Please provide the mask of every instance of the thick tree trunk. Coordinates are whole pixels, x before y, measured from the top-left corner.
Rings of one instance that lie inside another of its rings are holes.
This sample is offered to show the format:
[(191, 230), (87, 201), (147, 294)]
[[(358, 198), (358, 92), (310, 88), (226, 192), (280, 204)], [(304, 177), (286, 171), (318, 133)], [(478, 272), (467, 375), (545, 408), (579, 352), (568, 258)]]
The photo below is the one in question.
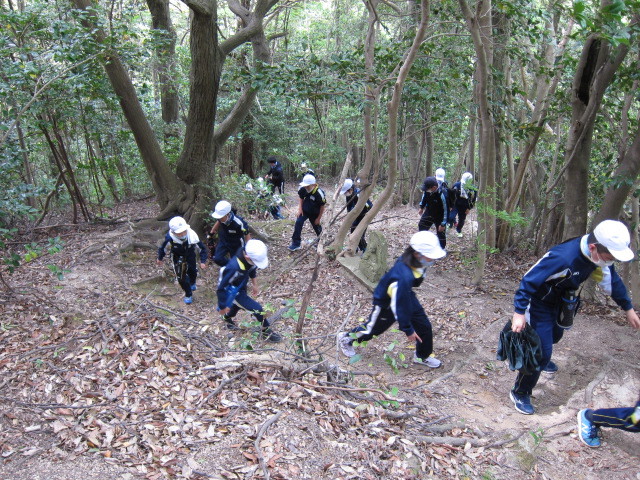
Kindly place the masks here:
[[(144, 164), (150, 178), (160, 206), (163, 210), (161, 215), (165, 216), (176, 211), (174, 204), (175, 200), (184, 198), (187, 194), (187, 185), (181, 182), (171, 170), (161, 149), (154, 132), (146, 117), (138, 99), (131, 79), (118, 55), (114, 52), (107, 52), (103, 65), (114, 91), (119, 99), (121, 107), (134, 137)], [(96, 17), (96, 11), (92, 7), (92, 0), (73, 0), (76, 7), (86, 12), (85, 25), (92, 30), (96, 41), (100, 44), (104, 44), (105, 38), (104, 32), (97, 27), (99, 23)]]
[(615, 73), (629, 50), (629, 45), (620, 44), (612, 55), (610, 45), (597, 34), (592, 34), (586, 41), (575, 73), (572, 89), (572, 115), (565, 156), (565, 179), (567, 187), (565, 194), (564, 229), (563, 238), (569, 238), (583, 234), (587, 230), (588, 210), (587, 200), (589, 160), (595, 119), (605, 92), (613, 79)]

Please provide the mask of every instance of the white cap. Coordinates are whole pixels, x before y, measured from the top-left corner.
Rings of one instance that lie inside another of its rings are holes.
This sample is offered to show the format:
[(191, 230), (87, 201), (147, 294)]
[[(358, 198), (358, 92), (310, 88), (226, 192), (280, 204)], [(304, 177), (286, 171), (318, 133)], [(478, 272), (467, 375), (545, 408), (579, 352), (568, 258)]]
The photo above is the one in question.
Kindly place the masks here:
[(315, 176), (310, 174), (306, 174), (303, 178), (302, 182), (298, 185), (301, 187), (304, 187), (316, 184), (316, 180)]
[(437, 180), (441, 182), (445, 180), (445, 170), (442, 168), (438, 168), (435, 173), (435, 176)]
[(436, 260), (442, 258), (446, 255), (446, 251), (442, 249), (438, 238), (434, 233), (427, 231), (420, 231), (413, 235), (410, 240), (410, 246), (419, 253), (432, 260)]
[(464, 184), (470, 180), (471, 180), (473, 179), (473, 175), (469, 172), (465, 172), (464, 174), (463, 172), (461, 179), (461, 183)]
[(347, 178), (347, 180), (346, 178), (342, 187), (341, 186), (340, 194), (344, 194), (350, 189), (353, 187), (353, 180)]
[(231, 210), (231, 204), (227, 201), (222, 200), (217, 203), (215, 207), (215, 211), (210, 215), (215, 219), (219, 219), (223, 217), (228, 214)]
[(183, 218), (178, 216), (172, 218), (169, 222), (169, 227), (172, 233), (176, 234), (181, 233), (187, 230), (189, 226)]
[(251, 239), (246, 243), (245, 248), (245, 255), (260, 269), (265, 269), (268, 265), (267, 248), (265, 244), (261, 241), (256, 239)]
[(621, 261), (631, 261), (634, 257), (634, 252), (629, 248), (630, 242), (630, 237), (628, 229), (622, 222), (613, 220), (604, 220), (596, 226), (593, 232), (598, 243), (604, 246), (615, 259)]

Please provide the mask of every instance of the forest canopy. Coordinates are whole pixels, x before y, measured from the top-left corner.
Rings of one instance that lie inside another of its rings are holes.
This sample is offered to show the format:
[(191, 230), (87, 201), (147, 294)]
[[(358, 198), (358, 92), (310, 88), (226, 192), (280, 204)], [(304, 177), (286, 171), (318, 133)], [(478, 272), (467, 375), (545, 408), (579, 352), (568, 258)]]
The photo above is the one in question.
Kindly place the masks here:
[[(480, 247), (505, 249), (526, 242), (539, 251), (564, 238), (584, 232), (595, 218), (620, 218), (637, 225), (638, 127), (638, 1), (449, 1), (430, 3), (379, 1), (279, 1), (149, 0), (142, 2), (72, 0), (68, 2), (9, 0), (1, 2), (0, 54), (7, 60), (0, 66), (2, 190), (0, 212), (5, 231), (24, 219), (36, 225), (57, 209), (73, 210), (73, 222), (89, 222), (103, 215), (103, 208), (130, 198), (156, 195), (160, 219), (181, 213), (196, 225), (224, 190), (227, 178), (243, 174), (254, 179), (267, 171), (266, 157), (274, 155), (282, 162), (287, 178), (297, 177), (303, 163), (327, 178), (339, 177), (346, 155), (353, 156), (349, 175), (375, 179), (366, 195), (375, 195), (390, 182), (390, 169), (397, 170), (391, 203), (416, 204), (422, 179), (442, 166), (451, 185), (470, 170), (479, 186)], [(388, 110), (398, 75), (416, 37), (421, 18), (427, 28), (401, 86), (396, 123)]]

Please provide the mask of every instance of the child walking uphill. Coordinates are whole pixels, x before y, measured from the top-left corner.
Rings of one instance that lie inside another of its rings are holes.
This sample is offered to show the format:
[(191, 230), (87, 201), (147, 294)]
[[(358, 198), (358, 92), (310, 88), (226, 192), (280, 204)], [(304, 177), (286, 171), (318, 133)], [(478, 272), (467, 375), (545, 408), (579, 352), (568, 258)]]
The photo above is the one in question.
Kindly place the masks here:
[(258, 289), (256, 279), (257, 269), (264, 269), (268, 266), (267, 247), (262, 241), (251, 238), (243, 248), (221, 269), (217, 291), (218, 303), (218, 310), (222, 315), (228, 329), (233, 330), (239, 329), (233, 319), (241, 308), (251, 313), (262, 326), (262, 337), (271, 342), (281, 342), (281, 335), (271, 330), (269, 322), (263, 315), (263, 307), (247, 294), (247, 285), (250, 279), (254, 296), (258, 294)]
[(206, 269), (207, 251), (204, 245), (199, 239), (198, 235), (193, 231), (183, 218), (178, 216), (172, 218), (169, 222), (169, 230), (162, 244), (158, 250), (157, 262), (160, 266), (166, 253), (166, 247), (171, 244), (170, 254), (173, 264), (174, 269), (178, 282), (185, 293), (184, 304), (191, 304), (193, 300), (191, 293), (197, 289), (196, 283), (197, 277), (196, 252), (196, 248), (200, 250), (200, 268)]
[[(353, 180), (349, 179), (345, 179), (343, 186), (341, 188), (340, 193), (345, 195), (346, 199), (346, 208), (347, 212), (352, 211), (355, 207), (359, 200), (360, 190), (355, 187)], [(364, 217), (373, 206), (372, 200), (367, 200), (365, 206), (359, 215), (352, 223), (350, 230), (352, 234)], [(364, 252), (366, 251), (367, 243), (365, 238), (366, 232), (366, 228), (359, 241), (356, 253), (359, 251)]]
[(447, 254), (440, 246), (438, 238), (431, 232), (422, 231), (414, 234), (411, 238), (409, 246), (391, 269), (381, 279), (373, 293), (373, 309), (366, 323), (348, 332), (342, 332), (337, 335), (341, 350), (349, 358), (356, 354), (353, 345), (353, 341), (364, 342), (382, 334), (397, 321), (401, 330), (405, 333), (409, 342), (415, 341), (416, 349), (413, 362), (431, 368), (439, 368), (442, 362), (433, 356), (433, 341), (431, 324), (413, 289), (423, 282), (427, 269), (438, 259), (442, 258)]
[(449, 213), (446, 188), (440, 185), (435, 177), (427, 177), (423, 184), (423, 194), (419, 204), (420, 208), (419, 210), (420, 218), (418, 225), (419, 231), (428, 231), (432, 225), (436, 225), (436, 232), (442, 249), (446, 248), (446, 230), (448, 215)]
[(326, 197), (324, 191), (318, 187), (315, 177), (310, 174), (305, 175), (298, 191), (299, 199), (298, 216), (294, 228), (291, 245), (288, 247), (291, 252), (301, 249), (301, 235), (303, 226), (308, 218), (316, 234), (320, 236), (322, 229), (320, 222), (324, 212), (326, 203)]
[(234, 256), (239, 249), (250, 239), (249, 228), (246, 221), (233, 213), (231, 204), (223, 200), (217, 203), (214, 212), (210, 215), (217, 220), (211, 230), (211, 234), (218, 234), (218, 240), (214, 256), (214, 262), (221, 267), (226, 265), (230, 257)]
[[(465, 223), (467, 215), (474, 206), (477, 198), (477, 191), (473, 185), (473, 176), (470, 172), (466, 172), (461, 175), (461, 180), (453, 185), (452, 189), (454, 193), (454, 201), (451, 209), (449, 213), (449, 226), (456, 224), (457, 237), (463, 237), (462, 230)], [(457, 224), (455, 221), (458, 216)]]

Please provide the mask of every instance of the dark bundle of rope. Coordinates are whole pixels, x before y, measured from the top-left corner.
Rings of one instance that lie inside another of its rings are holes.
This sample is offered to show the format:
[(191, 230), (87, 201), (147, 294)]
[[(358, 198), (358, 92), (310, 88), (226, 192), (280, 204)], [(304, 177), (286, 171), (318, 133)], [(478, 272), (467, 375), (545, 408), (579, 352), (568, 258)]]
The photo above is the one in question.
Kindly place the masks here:
[(501, 361), (508, 360), (510, 369), (519, 371), (524, 374), (531, 374), (540, 370), (540, 362), (542, 358), (542, 352), (540, 339), (536, 331), (527, 323), (523, 331), (517, 333), (512, 331), (511, 326), (511, 321), (508, 321), (500, 334), (497, 355), (497, 359)]

